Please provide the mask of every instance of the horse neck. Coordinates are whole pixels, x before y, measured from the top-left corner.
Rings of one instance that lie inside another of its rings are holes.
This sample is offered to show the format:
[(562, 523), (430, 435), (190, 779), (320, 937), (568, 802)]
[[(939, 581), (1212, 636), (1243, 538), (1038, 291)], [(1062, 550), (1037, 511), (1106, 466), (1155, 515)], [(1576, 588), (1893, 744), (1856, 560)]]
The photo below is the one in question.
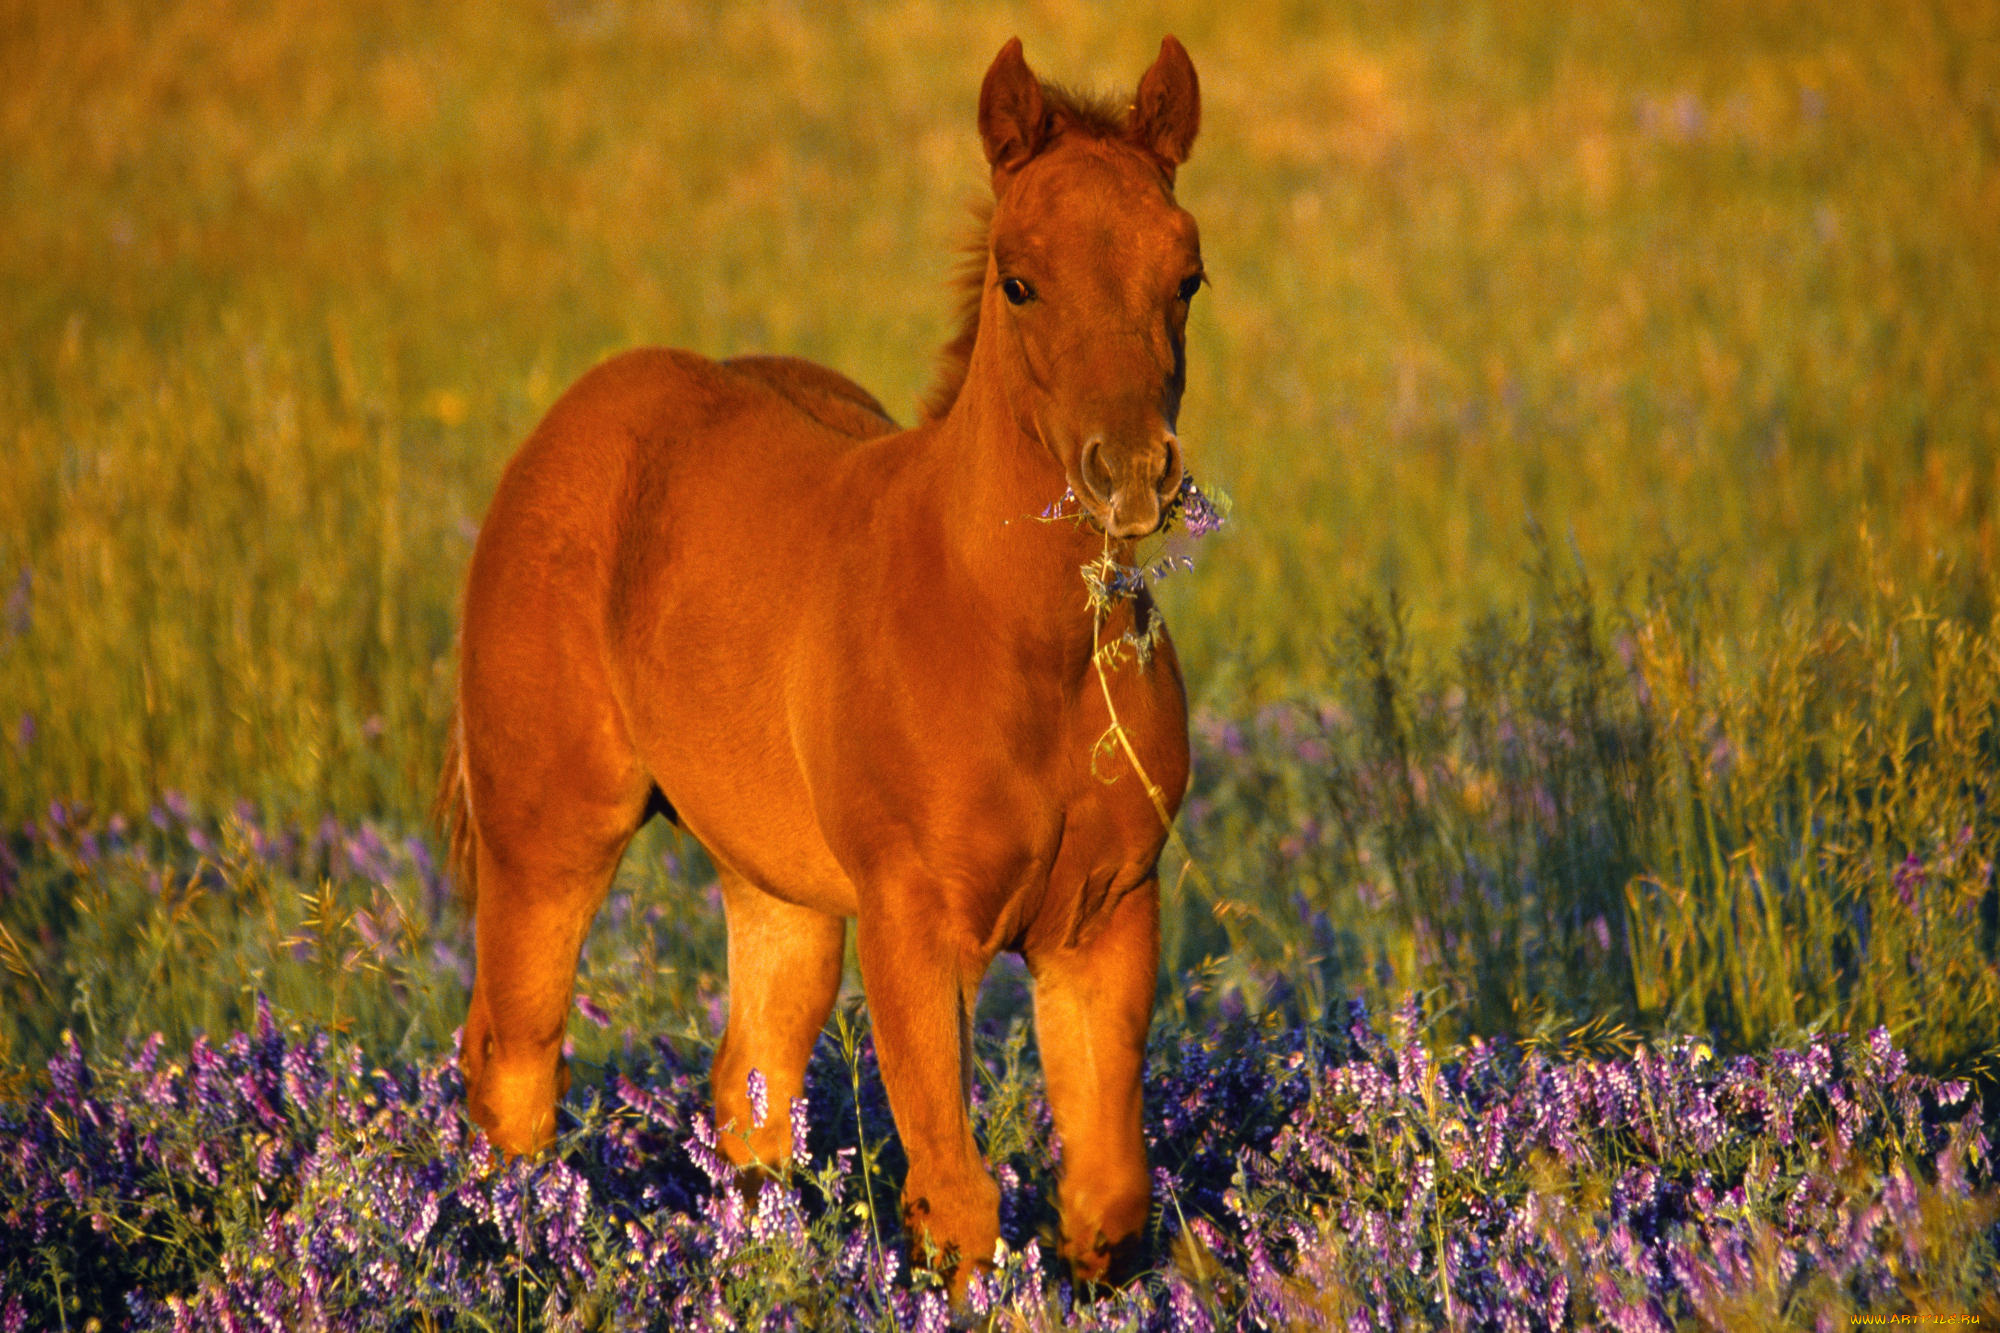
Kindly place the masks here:
[[(1065, 504), (1063, 516), (1050, 521), (1041, 516), (1065, 495), (1067, 482), (1062, 469), (1039, 438), (1023, 430), (1003, 386), (983, 368), (977, 349), (957, 400), (932, 436), (945, 479), (947, 540), (954, 546), (960, 571), (981, 591), (979, 602), (1015, 641), (1039, 646), (1060, 670), (1086, 666), (1100, 627), (1116, 637), (1116, 624), (1099, 627), (1087, 603), (1082, 569), (1105, 553), (1104, 538), (1093, 526), (1075, 520), (1076, 502)], [(1129, 542), (1112, 543), (1113, 559), (1130, 562)], [(1115, 622), (1126, 616), (1122, 607), (1110, 617)]]

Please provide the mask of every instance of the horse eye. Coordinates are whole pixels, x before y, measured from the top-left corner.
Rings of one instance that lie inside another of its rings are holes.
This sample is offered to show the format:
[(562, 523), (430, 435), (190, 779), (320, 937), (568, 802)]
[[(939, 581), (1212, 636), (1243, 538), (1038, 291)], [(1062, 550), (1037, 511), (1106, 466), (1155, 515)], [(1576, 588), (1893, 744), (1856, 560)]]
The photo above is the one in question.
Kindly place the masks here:
[(1180, 301), (1184, 303), (1190, 302), (1204, 283), (1204, 276), (1198, 273), (1188, 276), (1179, 286), (1177, 294)]
[(1022, 279), (1009, 277), (1002, 282), (1002, 290), (1008, 301), (1015, 306), (1023, 305), (1035, 298), (1035, 292), (1032, 286)]

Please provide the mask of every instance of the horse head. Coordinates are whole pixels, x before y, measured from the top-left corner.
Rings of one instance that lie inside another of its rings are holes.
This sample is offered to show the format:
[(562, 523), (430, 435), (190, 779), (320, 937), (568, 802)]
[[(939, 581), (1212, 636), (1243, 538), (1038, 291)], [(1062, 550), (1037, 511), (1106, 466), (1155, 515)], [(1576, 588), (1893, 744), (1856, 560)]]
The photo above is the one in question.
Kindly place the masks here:
[(1158, 529), (1182, 480), (1182, 462), (1175, 427), (1185, 380), (1185, 331), (1190, 302), (1204, 281), (1196, 223), (1173, 197), (1175, 170), (1188, 156), (1199, 122), (1198, 79), (1184, 47), (1169, 35), (1128, 108), (1097, 105), (1043, 85), (1026, 65), (1018, 38), (1004, 46), (985, 77), (979, 102), (979, 125), (995, 191), (978, 325), (995, 342), (988, 365), (1001, 377), (1020, 428), (1048, 448), (1089, 517), (1113, 539), (1140, 538)]

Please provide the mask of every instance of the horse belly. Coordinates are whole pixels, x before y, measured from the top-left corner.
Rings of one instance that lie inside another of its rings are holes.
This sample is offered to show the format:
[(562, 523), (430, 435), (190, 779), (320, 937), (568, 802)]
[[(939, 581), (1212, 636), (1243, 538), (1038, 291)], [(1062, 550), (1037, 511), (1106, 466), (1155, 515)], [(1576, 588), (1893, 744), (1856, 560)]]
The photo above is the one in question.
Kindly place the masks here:
[(774, 761), (767, 745), (744, 744), (745, 737), (712, 735), (690, 718), (687, 727), (670, 729), (670, 738), (642, 752), (642, 758), (683, 824), (717, 862), (785, 901), (835, 915), (853, 917), (857, 911), (855, 890), (829, 850), (796, 767)]

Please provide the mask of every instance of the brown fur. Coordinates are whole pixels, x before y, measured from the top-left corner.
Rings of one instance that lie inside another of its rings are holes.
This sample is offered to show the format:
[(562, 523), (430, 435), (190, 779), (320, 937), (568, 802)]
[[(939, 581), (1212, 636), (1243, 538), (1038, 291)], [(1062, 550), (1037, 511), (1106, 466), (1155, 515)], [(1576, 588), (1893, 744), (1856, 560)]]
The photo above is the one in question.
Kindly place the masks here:
[[(985, 78), (978, 122), (995, 183), (974, 312), (963, 320), (953, 384), (915, 429), (898, 432), (873, 397), (830, 370), (780, 356), (713, 362), (685, 351), (634, 351), (593, 369), (559, 399), (504, 472), (475, 548), (463, 608), (456, 714), (437, 798), (455, 875), (476, 894), (477, 971), (461, 1050), (470, 1113), (503, 1153), (533, 1153), (552, 1141), (578, 950), (628, 842), (647, 817), (666, 812), (703, 843), (718, 868), (728, 929), (729, 1015), (711, 1073), (717, 1120), (736, 1163), (783, 1164), (808, 1057), (836, 996), (850, 919), (890, 1106), (910, 1164), (902, 1201), (915, 1244), (983, 1264), (998, 1237), (997, 1190), (974, 1144), (965, 1098), (973, 998), (995, 953), (1020, 952), (1034, 976), (1040, 1048), (1062, 1153), (1063, 1250), (1080, 1278), (1127, 1272), (1149, 1212), (1150, 1185), (1140, 1119), (1140, 1069), (1158, 968), (1158, 857), (1166, 829), (1137, 775), (1104, 782), (1096, 758), (1112, 720), (1093, 657), (1139, 625), (1137, 601), (1094, 617), (1084, 600), (1080, 567), (1157, 529), (1182, 473), (1173, 427), (1182, 389), (1187, 280), (1201, 271), (1196, 230), (1171, 193), (1199, 117), (1193, 67), (1170, 37), (1126, 115), (1042, 87), (1010, 42)], [(1124, 660), (1107, 679), (1131, 750), (1175, 810), (1188, 770), (1185, 694), (1170, 639), (1144, 661)], [(745, 1083), (754, 1068), (768, 1080), (771, 1116), (753, 1125)], [(1035, 521), (1069, 487), (1092, 521)], [(1032, 283), (1033, 299), (1010, 300), (1008, 281)]]

